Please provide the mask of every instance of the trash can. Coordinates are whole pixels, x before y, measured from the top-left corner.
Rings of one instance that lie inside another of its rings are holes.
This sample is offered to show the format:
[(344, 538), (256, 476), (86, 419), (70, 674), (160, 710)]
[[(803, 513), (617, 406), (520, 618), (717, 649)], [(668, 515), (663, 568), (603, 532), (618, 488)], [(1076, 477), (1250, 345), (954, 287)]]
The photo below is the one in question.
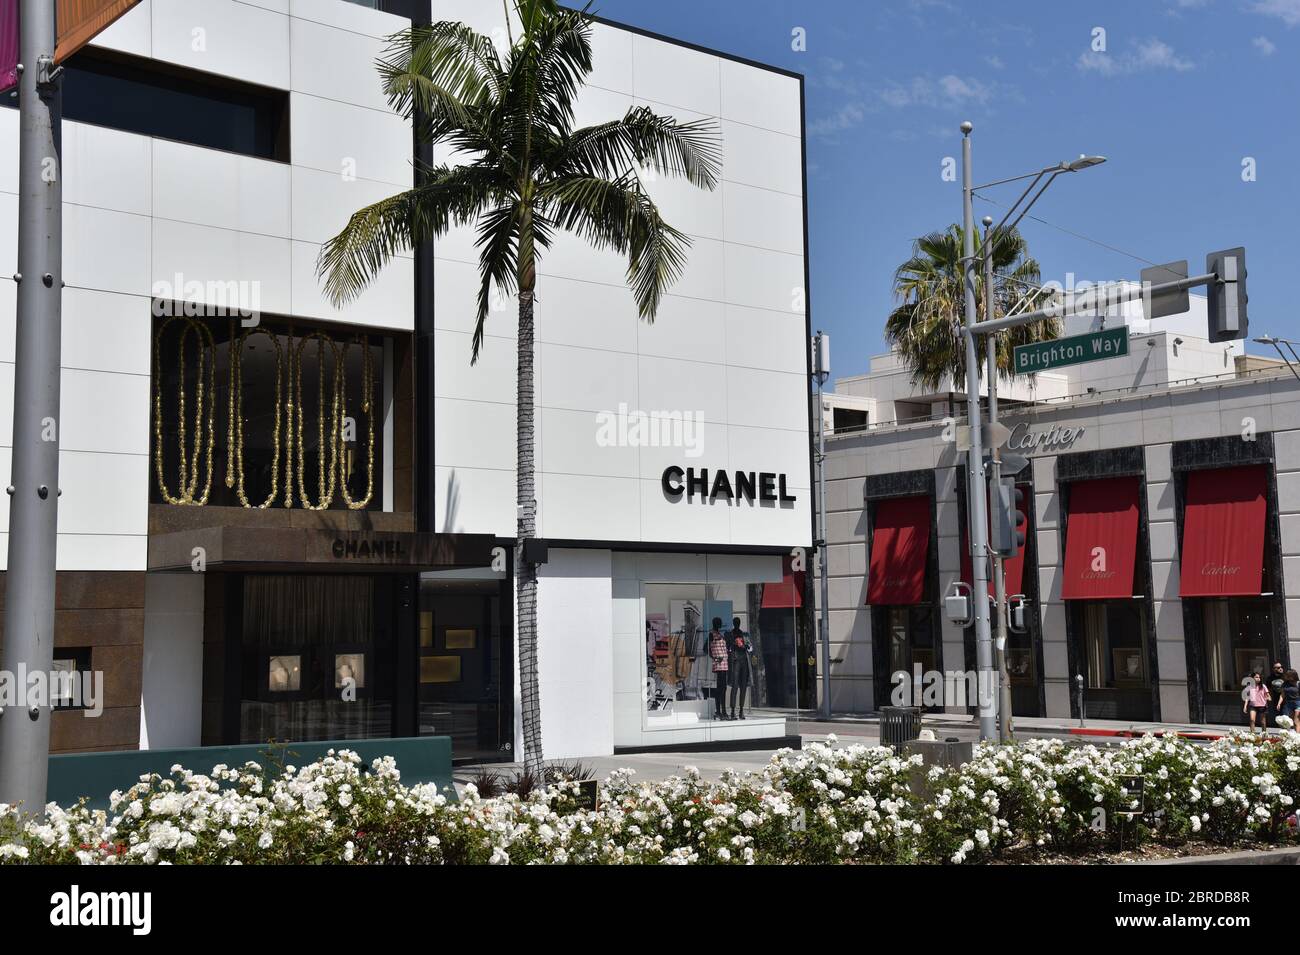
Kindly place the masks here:
[(918, 738), (921, 730), (921, 707), (901, 707), (887, 706), (880, 709), (880, 745), (889, 745), (900, 751), (909, 742)]

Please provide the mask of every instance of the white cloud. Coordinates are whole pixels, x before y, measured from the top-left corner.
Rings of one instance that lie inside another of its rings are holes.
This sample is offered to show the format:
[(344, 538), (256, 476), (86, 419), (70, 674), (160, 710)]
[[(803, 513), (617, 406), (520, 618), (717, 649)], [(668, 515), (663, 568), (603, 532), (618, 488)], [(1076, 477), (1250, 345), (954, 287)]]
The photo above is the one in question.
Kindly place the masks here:
[(1107, 77), (1146, 71), (1163, 70), (1185, 72), (1194, 69), (1194, 63), (1178, 55), (1170, 45), (1157, 38), (1151, 38), (1135, 44), (1127, 51), (1123, 53), (1088, 51), (1081, 54), (1075, 64), (1083, 72), (1094, 72)]
[(995, 55), (990, 55), (984, 59), (991, 67), (998, 70), (1002, 70), (1005, 65), (1002, 59)]
[(1268, 16), (1272, 16), (1282, 20), (1289, 27), (1300, 25), (1300, 0), (1257, 0), (1251, 5), (1254, 12)]
[(1257, 36), (1252, 39), (1253, 46), (1264, 56), (1272, 56), (1276, 51), (1276, 45), (1265, 36)]

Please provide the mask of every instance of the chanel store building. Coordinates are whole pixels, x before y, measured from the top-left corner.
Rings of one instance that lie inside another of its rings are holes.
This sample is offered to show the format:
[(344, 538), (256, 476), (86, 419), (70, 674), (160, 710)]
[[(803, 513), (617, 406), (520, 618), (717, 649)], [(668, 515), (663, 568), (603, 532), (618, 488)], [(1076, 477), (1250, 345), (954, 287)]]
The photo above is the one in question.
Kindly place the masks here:
[[(315, 272), (318, 251), (356, 209), (411, 186), (413, 130), (384, 104), (373, 63), (388, 36), (415, 21), (454, 19), (502, 36), (502, 5), (458, 0), (252, 4), (235, 0), (141, 3), (68, 64), (63, 132), (66, 229), (56, 656), (61, 667), (104, 673), (104, 713), (55, 712), (54, 751), (448, 734), (456, 760), (514, 759), (521, 751), (514, 602), (516, 340), (513, 300), (491, 310), (479, 362), (469, 363), (478, 283), (474, 230), (465, 229), (393, 262), (369, 290), (341, 311), (324, 301)], [(549, 552), (540, 572), (538, 619), (544, 752), (548, 759), (786, 737), (786, 715), (813, 704), (804, 555), (812, 540), (806, 295), (802, 81), (800, 77), (601, 21), (593, 30), (595, 69), (578, 105), (578, 126), (623, 116), (633, 105), (718, 124), (724, 151), (722, 180), (712, 193), (670, 180), (646, 184), (668, 221), (692, 238), (688, 266), (650, 324), (639, 319), (622, 260), (560, 232), (544, 257), (538, 283), (535, 423), (540, 534)], [(0, 266), (15, 260), (17, 113), (0, 112)], [(12, 419), (14, 285), (0, 286), (0, 423)], [(192, 48), (195, 23), (206, 29), (206, 49)]]

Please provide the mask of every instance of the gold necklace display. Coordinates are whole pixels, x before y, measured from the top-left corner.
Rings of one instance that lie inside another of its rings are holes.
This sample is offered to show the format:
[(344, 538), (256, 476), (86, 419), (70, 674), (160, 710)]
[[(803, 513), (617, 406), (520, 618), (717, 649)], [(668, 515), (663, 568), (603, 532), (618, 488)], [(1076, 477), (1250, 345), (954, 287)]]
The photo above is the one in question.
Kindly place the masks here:
[[(273, 332), (261, 327), (249, 328), (236, 339), (233, 334), (233, 321), (230, 354), (231, 382), (227, 429), (228, 453), (227, 486), (233, 486), (243, 507), (264, 509), (272, 505), (277, 495), (280, 452), (282, 371), (283, 356), (279, 340)], [(244, 453), (245, 446), (243, 405), (244, 393), (242, 370), (244, 349), (248, 338), (259, 334), (265, 335), (270, 341), (275, 351), (274, 419), (272, 439), (271, 490), (265, 500), (256, 505), (251, 505), (246, 495)], [(286, 484), (291, 479), (286, 475)]]
[[(295, 483), (304, 509), (328, 510), (339, 493), (348, 510), (366, 508), (374, 498), (375, 474), (374, 367), (371, 347), (363, 334), (340, 344), (324, 331), (309, 332), (295, 342), (291, 325), (283, 348), (278, 334), (260, 325), (238, 333), (234, 321), (229, 322), (229, 370), (226, 439), (227, 446), (225, 483), (245, 508), (263, 509), (273, 506), (279, 493), (280, 459), (284, 454), (284, 508), (293, 507)], [(160, 494), (168, 504), (201, 506), (208, 502), (212, 481), (215, 445), (216, 345), (208, 326), (188, 316), (175, 316), (160, 324), (154, 340), (154, 466)], [(271, 487), (266, 499), (253, 505), (246, 494), (243, 354), (250, 339), (258, 334), (267, 337), (275, 352), (274, 423), (271, 439)], [(163, 440), (162, 349), (165, 330), (175, 321), (183, 322), (177, 349), (178, 390), (176, 400), (179, 443), (179, 489), (173, 494), (164, 479)], [(354, 343), (360, 347), (362, 360), (360, 407), (367, 419), (366, 488), (364, 496), (354, 500), (347, 483), (352, 475), (343, 428), (349, 420), (346, 367), (349, 350)], [(317, 449), (315, 502), (308, 491), (303, 386), (303, 354), (311, 341), (316, 343), (317, 371)], [(186, 344), (191, 335), (199, 342), (192, 449), (187, 439)], [(326, 354), (333, 358), (332, 373), (327, 376), (331, 397), (327, 406)], [(289, 426), (282, 430), (282, 405)], [(198, 487), (201, 472), (204, 480), (201, 494)]]
[[(297, 412), (297, 485), (303, 508), (311, 510), (324, 510), (329, 508), (334, 498), (338, 464), (342, 449), (340, 410), (340, 392), (345, 381), (338, 347), (324, 332), (318, 332), (301, 337), (294, 352), (295, 388), (294, 402)], [(306, 345), (314, 339), (317, 345), (318, 387), (317, 426), (317, 504), (312, 504), (305, 483), (305, 441), (303, 435), (305, 404), (302, 393), (302, 355)], [(333, 396), (327, 427), (325, 402), (326, 388), (325, 358), (327, 347), (334, 358), (334, 372), (332, 376)], [(326, 469), (327, 432), (332, 438), (328, 442), (328, 483)]]
[[(167, 504), (204, 506), (209, 496), (213, 471), (213, 452), (215, 445), (215, 375), (216, 353), (215, 342), (209, 328), (190, 317), (181, 315), (170, 317), (160, 325), (154, 341), (154, 360), (155, 366), (154, 397), (155, 469), (160, 493)], [(178, 493), (173, 495), (167, 485), (164, 473), (162, 430), (162, 344), (164, 333), (171, 324), (178, 321), (183, 323), (177, 349), (178, 392), (177, 399), (177, 413), (179, 444), (178, 469)], [(185, 374), (186, 366), (186, 343), (192, 334), (196, 340), (198, 357), (194, 419), (194, 437), (192, 455), (187, 458)], [(203, 492), (196, 497), (201, 460), (205, 460)], [(206, 448), (203, 443), (204, 425), (208, 434)]]
[[(342, 496), (349, 509), (362, 509), (368, 505), (374, 494), (374, 455), (375, 433), (373, 407), (373, 382), (374, 374), (372, 353), (369, 345), (361, 335), (354, 340), (359, 343), (362, 354), (362, 390), (360, 407), (367, 419), (368, 436), (367, 441), (367, 486), (365, 496), (359, 500), (353, 501), (348, 488), (349, 471), (340, 477), (340, 487)], [(340, 375), (340, 386), (342, 397), (339, 437), (340, 453), (343, 447), (342, 423), (347, 420), (346, 402), (347, 398), (344, 379)], [(342, 351), (342, 360), (345, 365), (350, 342), (345, 342)]]

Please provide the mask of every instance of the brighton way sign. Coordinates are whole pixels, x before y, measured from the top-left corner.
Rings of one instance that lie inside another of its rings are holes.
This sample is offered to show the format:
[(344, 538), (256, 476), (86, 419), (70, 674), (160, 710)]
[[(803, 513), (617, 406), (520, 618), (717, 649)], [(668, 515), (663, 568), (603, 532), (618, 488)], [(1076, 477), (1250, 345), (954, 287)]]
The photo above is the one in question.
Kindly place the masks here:
[(1060, 367), (1125, 355), (1129, 353), (1128, 326), (1122, 325), (1117, 327), (1080, 335), (1016, 346), (1013, 353), (1013, 373), (1018, 374), (1034, 373)]

